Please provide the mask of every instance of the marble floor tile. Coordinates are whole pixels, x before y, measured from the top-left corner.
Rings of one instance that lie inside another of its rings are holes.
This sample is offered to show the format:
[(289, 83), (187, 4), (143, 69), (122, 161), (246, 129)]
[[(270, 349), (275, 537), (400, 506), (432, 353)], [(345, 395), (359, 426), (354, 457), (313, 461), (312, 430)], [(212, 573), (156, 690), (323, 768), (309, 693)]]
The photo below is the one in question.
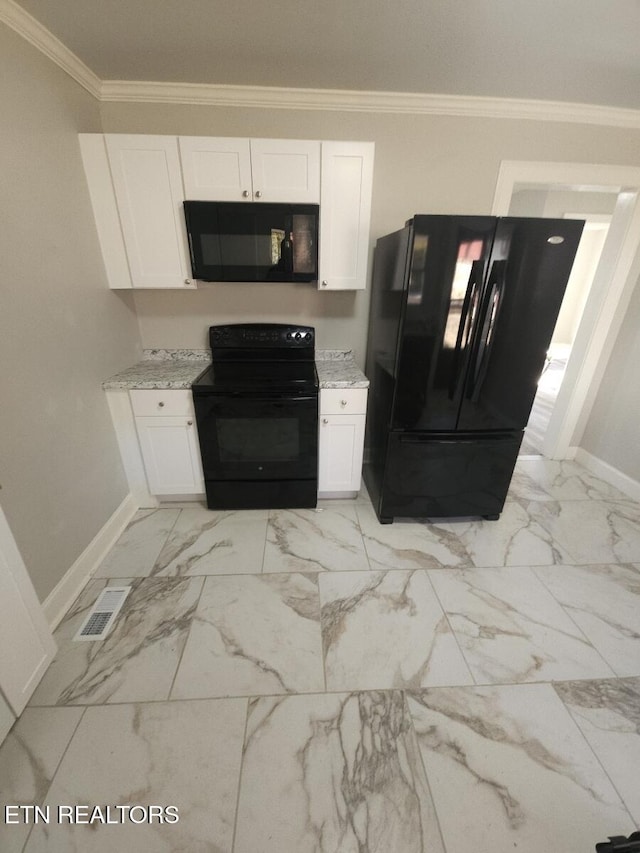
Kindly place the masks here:
[(565, 704), (625, 803), (635, 822), (635, 828), (640, 828), (640, 786), (638, 782), (640, 763), (640, 678), (623, 679), (588, 682), (560, 683), (553, 686)]
[(176, 677), (171, 698), (256, 695), (320, 691), (324, 690), (318, 587), (316, 576), (292, 573), (265, 575), (211, 577), (207, 578), (188, 641)]
[(300, 572), (368, 570), (369, 566), (354, 506), (342, 504), (330, 507), (324, 501), (318, 510), (278, 510), (270, 511), (264, 559), (263, 572), (276, 572), (295, 571)]
[(183, 509), (150, 573), (155, 576), (184, 576), (253, 573), (261, 572), (264, 553), (268, 510), (212, 511), (205, 508)]
[[(114, 853), (158, 853), (164, 851), (231, 853), (235, 810), (246, 713), (246, 700), (231, 699), (107, 706), (87, 709), (53, 782), (46, 801), (53, 807), (63, 804), (111, 805), (114, 812), (117, 805), (149, 807), (153, 805), (178, 807), (178, 823), (134, 823), (126, 819), (124, 824), (62, 825), (35, 826), (26, 848), (27, 853)], [(139, 820), (142, 812), (138, 810), (131, 814)]]
[(171, 509), (146, 509), (138, 511), (135, 516), (96, 571), (95, 577), (112, 578), (141, 577), (149, 575), (158, 556), (181, 511), (178, 507)]
[(319, 575), (323, 642), (324, 646), (327, 689), (336, 691), (401, 688), (416, 688), (435, 685), (472, 684), (473, 680), (445, 616), (424, 570), (372, 572), (357, 575), (345, 573)]
[(385, 525), (380, 524), (372, 507), (366, 504), (359, 504), (357, 508), (358, 515), (371, 568), (380, 570), (393, 569), (405, 570), (410, 569), (446, 567), (454, 566), (463, 567), (472, 565), (472, 560), (454, 525), (446, 526), (433, 525), (423, 521), (412, 521), (404, 520)]
[(595, 849), (596, 842), (605, 841), (610, 834), (628, 835), (635, 827), (606, 774), (549, 684), (470, 687), (433, 689), (407, 698), (446, 847), (448, 853), (505, 853), (514, 849), (521, 853), (586, 853)]
[(561, 460), (552, 460), (540, 457), (536, 459), (519, 459), (517, 462), (510, 492), (513, 496), (529, 500), (629, 500), (628, 496), (603, 480), (597, 477), (576, 462)]
[(241, 782), (234, 853), (374, 853), (445, 853), (403, 695), (396, 692), (257, 699), (250, 704)]
[(82, 595), (62, 622), (55, 634), (59, 650), (32, 697), (31, 705), (78, 705), (167, 699), (203, 584), (203, 578), (176, 579), (172, 578), (135, 578), (128, 581), (132, 588), (112, 628), (103, 641), (74, 642), (72, 638), (106, 582), (100, 580), (89, 582)]
[(0, 748), (0, 807), (2, 811), (0, 819), (0, 849), (5, 853), (21, 853), (31, 827), (25, 822), (7, 824), (4, 819), (4, 806), (9, 805), (42, 806), (58, 766), (84, 712), (83, 708), (27, 708), (22, 715)]
[(538, 506), (547, 507), (553, 504), (531, 502), (525, 506), (515, 500), (509, 500), (505, 504), (499, 519), (495, 521), (483, 520), (434, 521), (434, 532), (448, 535), (459, 542), (459, 547), (464, 549), (469, 556), (469, 564), (481, 567), (546, 565), (571, 561), (569, 552), (554, 541), (553, 535), (542, 526), (529, 508)]
[(640, 572), (631, 565), (610, 564), (604, 565), (537, 567), (533, 571), (562, 605), (589, 640), (618, 676), (640, 675)]
[(480, 684), (491, 684), (605, 677), (613, 675), (612, 670), (584, 636), (541, 582), (529, 568), (510, 568), (434, 571), (428, 573), (476, 682)]
[(623, 563), (640, 561), (640, 505), (630, 500), (622, 501), (577, 500), (557, 502), (530, 502), (525, 505), (533, 523), (544, 529), (559, 551), (569, 555), (569, 559), (554, 561), (575, 564)]

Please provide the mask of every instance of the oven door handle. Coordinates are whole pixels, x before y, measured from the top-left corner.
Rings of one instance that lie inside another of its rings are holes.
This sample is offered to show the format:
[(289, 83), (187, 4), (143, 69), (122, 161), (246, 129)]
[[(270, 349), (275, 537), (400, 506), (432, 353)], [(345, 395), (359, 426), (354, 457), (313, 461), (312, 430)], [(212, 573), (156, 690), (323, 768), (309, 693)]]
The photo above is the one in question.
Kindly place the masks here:
[(198, 398), (214, 398), (220, 400), (230, 399), (237, 400), (245, 400), (248, 402), (257, 401), (300, 402), (317, 402), (318, 398), (316, 394), (312, 395), (304, 394), (298, 395), (287, 393), (269, 392), (253, 391), (248, 393), (244, 392), (227, 391), (223, 392), (209, 391), (205, 392), (199, 391), (195, 396)]

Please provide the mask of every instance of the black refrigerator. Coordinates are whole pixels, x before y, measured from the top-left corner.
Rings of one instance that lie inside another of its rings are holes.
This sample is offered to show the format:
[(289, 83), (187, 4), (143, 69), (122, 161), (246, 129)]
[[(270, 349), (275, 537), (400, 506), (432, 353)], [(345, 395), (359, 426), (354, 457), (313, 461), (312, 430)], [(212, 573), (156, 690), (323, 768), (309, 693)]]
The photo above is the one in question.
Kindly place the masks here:
[(401, 230), (378, 239), (374, 258), (366, 372), (370, 381), (364, 477), (380, 523), (387, 523), (398, 517), (433, 518), (479, 516), (496, 520), (502, 510), (584, 224), (580, 220), (473, 216), (417, 215)]

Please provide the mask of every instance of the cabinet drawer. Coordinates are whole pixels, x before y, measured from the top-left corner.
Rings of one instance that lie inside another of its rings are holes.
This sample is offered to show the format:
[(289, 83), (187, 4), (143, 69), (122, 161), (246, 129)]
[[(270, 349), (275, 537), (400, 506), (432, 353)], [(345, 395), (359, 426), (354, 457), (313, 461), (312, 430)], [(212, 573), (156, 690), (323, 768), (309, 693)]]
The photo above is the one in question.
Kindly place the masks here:
[(130, 390), (131, 405), (135, 416), (194, 416), (192, 394), (189, 389), (181, 390), (168, 390)]
[(322, 389), (320, 392), (320, 414), (365, 414), (367, 405), (367, 388), (339, 388), (337, 389)]

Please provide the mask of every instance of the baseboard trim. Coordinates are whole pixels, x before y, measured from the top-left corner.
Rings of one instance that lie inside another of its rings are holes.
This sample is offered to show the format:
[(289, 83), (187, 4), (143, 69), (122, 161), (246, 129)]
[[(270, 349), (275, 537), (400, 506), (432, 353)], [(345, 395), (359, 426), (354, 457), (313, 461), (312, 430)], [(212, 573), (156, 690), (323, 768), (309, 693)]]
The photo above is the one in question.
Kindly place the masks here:
[(589, 471), (607, 482), (626, 494), (631, 498), (640, 502), (640, 483), (582, 448), (576, 448), (575, 461), (582, 465)]
[(76, 598), (138, 509), (137, 504), (130, 493), (124, 500), (50, 593), (42, 605), (46, 619), (53, 632)]

